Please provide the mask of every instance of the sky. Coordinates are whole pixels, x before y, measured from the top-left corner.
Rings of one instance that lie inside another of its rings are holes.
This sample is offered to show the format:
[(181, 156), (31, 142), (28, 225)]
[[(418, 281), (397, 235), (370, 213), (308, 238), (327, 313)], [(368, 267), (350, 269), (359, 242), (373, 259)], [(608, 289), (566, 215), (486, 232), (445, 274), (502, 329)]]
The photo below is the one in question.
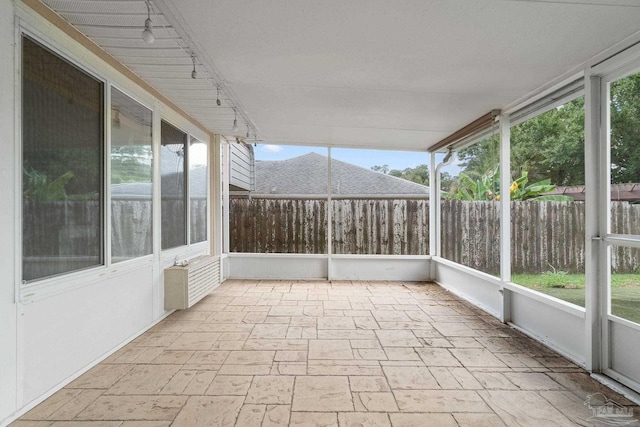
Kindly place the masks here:
[[(368, 169), (377, 165), (388, 165), (390, 170), (395, 169), (402, 170), (406, 168), (413, 168), (421, 164), (429, 164), (430, 160), (430, 155), (426, 152), (410, 152), (398, 151), (354, 149), (332, 148), (332, 158), (363, 167)], [(256, 160), (283, 160), (314, 152), (327, 156), (327, 148), (323, 147), (305, 147), (281, 145), (259, 144), (255, 149), (255, 154)]]

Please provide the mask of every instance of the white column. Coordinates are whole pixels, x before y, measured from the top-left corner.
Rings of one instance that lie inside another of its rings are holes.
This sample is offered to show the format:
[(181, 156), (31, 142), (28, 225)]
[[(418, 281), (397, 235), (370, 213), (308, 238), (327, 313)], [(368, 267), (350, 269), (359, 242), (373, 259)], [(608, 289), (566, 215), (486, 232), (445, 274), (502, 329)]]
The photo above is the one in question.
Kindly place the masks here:
[(223, 237), (222, 246), (222, 253), (228, 253), (230, 246), (229, 217), (230, 219), (230, 198), (229, 189), (231, 173), (230, 146), (228, 142), (221, 142), (221, 148), (224, 152), (224, 161), (222, 167), (224, 175), (224, 180), (222, 184), (222, 207), (223, 211), (222, 220)]
[[(439, 196), (440, 198), (439, 180), (436, 174), (436, 153), (432, 152), (430, 155), (429, 182), (430, 182), (429, 195), (429, 253), (432, 257), (436, 256), (440, 256), (440, 236), (439, 231), (440, 227)], [(434, 276), (429, 279), (435, 279)], [(433, 268), (431, 276), (433, 276)]]
[(210, 243), (210, 254), (216, 256), (220, 256), (223, 251), (223, 232), (224, 228), (222, 215), (223, 205), (222, 199), (223, 195), (222, 180), (222, 166), (221, 158), (222, 148), (219, 134), (214, 134), (211, 139), (209, 146), (209, 168), (210, 178), (209, 182), (210, 194), (210, 206), (209, 210), (211, 218), (209, 235)]
[[(19, 38), (14, 26), (14, 6), (12, 1), (0, 1), (0, 77), (0, 115), (0, 138), (3, 148), (3, 154), (0, 160), (0, 176), (4, 187), (0, 194), (0, 226), (2, 230), (3, 255), (0, 259), (3, 280), (0, 280), (0, 357), (0, 423), (22, 405), (20, 361), (23, 356), (18, 340), (21, 321), (16, 302), (20, 285), (21, 255), (20, 237), (22, 231), (20, 218), (22, 195), (20, 178), (22, 167), (19, 140), (19, 127), (14, 127), (20, 99), (20, 81), (15, 67), (19, 57)], [(18, 41), (18, 46), (13, 45)]]
[(332, 255), (333, 251), (332, 242), (333, 233), (332, 226), (332, 183), (331, 158), (332, 154), (331, 151), (331, 147), (328, 147), (328, 163), (327, 186), (327, 240), (327, 267), (328, 281), (332, 281)]
[(161, 248), (162, 224), (161, 217), (161, 184), (160, 161), (161, 127), (161, 105), (159, 101), (155, 101), (152, 118), (152, 142), (153, 170), (152, 215), (153, 225), (152, 229), (153, 239), (153, 302), (153, 318), (157, 320), (164, 312), (164, 300), (163, 269), (161, 262), (162, 249)]
[[(511, 234), (510, 195), (511, 176), (510, 175), (510, 118), (508, 114), (501, 114), (499, 118), (500, 146), (500, 236), (500, 275), (502, 283), (511, 282)], [(503, 300), (502, 315), (502, 319), (505, 323), (511, 320), (511, 299), (510, 291), (502, 286), (502, 296)]]
[(585, 192), (585, 304), (586, 314), (585, 328), (586, 340), (585, 359), (586, 369), (597, 372), (604, 368), (602, 364), (602, 337), (600, 332), (603, 319), (602, 313), (606, 313), (606, 292), (607, 278), (606, 271), (601, 271), (601, 265), (602, 259), (606, 253), (606, 247), (601, 239), (606, 231), (608, 198), (605, 192), (607, 187), (602, 169), (603, 161), (608, 161), (608, 155), (602, 160), (600, 126), (602, 117), (601, 102), (601, 78), (592, 76), (588, 70), (585, 76), (585, 173)]

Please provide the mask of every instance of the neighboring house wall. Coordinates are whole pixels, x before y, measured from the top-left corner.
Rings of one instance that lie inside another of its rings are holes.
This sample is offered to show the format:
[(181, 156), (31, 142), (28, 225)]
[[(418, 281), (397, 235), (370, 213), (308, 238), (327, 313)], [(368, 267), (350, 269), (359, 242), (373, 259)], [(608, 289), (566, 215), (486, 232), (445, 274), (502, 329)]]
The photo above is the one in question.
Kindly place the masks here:
[(242, 190), (251, 191), (255, 191), (255, 162), (254, 151), (251, 145), (243, 143), (230, 143), (230, 158), (231, 162), (230, 181), (231, 191), (237, 191)]

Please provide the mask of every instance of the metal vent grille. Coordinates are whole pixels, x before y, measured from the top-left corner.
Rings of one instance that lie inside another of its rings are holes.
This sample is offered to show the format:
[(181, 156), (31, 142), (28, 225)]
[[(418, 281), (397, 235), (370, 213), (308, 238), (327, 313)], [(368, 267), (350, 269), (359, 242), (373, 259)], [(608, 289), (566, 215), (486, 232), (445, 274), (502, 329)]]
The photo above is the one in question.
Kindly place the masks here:
[(216, 258), (214, 262), (210, 262), (192, 269), (189, 269), (188, 276), (188, 306), (191, 306), (210, 293), (213, 289), (219, 285), (220, 272), (218, 259)]
[(187, 266), (174, 266), (164, 270), (165, 309), (185, 309), (191, 307), (207, 295), (220, 284), (220, 263), (218, 257), (207, 256), (204, 256), (193, 259)]

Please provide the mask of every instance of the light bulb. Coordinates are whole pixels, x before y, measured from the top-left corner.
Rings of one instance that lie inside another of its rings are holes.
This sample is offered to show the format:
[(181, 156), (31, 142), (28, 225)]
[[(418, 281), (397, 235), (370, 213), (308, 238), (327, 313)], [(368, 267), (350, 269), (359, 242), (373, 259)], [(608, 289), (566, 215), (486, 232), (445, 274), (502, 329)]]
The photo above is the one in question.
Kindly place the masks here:
[(237, 120), (235, 117), (234, 120), (232, 130), (233, 132), (237, 132), (238, 130)]
[(221, 100), (218, 98), (217, 97), (216, 104), (219, 106), (221, 106)]
[(196, 59), (195, 55), (192, 54), (192, 58), (193, 68), (191, 75), (192, 79), (196, 79), (197, 78), (196, 63)]
[(155, 39), (155, 37), (152, 30), (153, 30), (152, 22), (150, 18), (147, 18), (145, 21), (144, 29), (142, 33), (142, 37), (145, 42), (149, 44), (153, 43)]

